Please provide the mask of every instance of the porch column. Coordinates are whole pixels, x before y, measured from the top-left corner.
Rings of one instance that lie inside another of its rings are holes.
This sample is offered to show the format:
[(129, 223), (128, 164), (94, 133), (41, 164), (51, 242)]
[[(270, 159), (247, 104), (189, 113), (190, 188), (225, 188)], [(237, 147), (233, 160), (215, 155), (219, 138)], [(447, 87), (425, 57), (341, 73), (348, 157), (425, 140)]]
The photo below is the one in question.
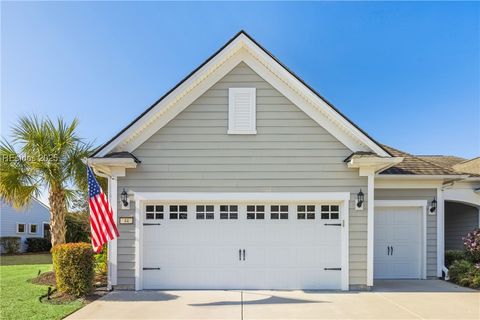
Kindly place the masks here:
[(367, 210), (368, 208), (367, 223), (367, 286), (373, 286), (374, 262), (374, 170), (366, 177), (368, 177)]
[(442, 271), (444, 264), (444, 259), (445, 237), (445, 225), (444, 206), (443, 191), (441, 187), (438, 187), (436, 196), (437, 200), (437, 259), (437, 277), (442, 277)]

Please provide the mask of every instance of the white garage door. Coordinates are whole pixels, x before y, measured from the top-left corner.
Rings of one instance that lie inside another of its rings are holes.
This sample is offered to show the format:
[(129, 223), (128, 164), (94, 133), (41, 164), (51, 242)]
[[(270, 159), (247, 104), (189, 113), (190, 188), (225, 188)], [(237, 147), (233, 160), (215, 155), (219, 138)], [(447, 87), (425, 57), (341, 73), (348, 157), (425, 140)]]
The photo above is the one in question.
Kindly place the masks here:
[(339, 205), (301, 204), (266, 204), (242, 205), (231, 203), (221, 204), (158, 204), (144, 205), (143, 248), (143, 289), (341, 289), (341, 233)]
[(374, 277), (378, 279), (417, 279), (421, 278), (422, 218), (422, 209), (419, 207), (375, 207), (375, 229), (374, 236), (375, 240), (374, 263)]

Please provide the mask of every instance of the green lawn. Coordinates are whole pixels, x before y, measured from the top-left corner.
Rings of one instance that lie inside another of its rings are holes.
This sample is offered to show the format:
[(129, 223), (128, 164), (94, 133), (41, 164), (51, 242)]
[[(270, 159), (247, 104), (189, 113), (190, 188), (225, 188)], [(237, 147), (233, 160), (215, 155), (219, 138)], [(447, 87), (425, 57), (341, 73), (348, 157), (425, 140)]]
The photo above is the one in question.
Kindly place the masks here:
[[(82, 307), (82, 302), (78, 301), (63, 305), (54, 305), (40, 302), (39, 297), (47, 292), (48, 286), (38, 285), (29, 283), (28, 280), (36, 277), (39, 271), (44, 272), (52, 270), (51, 257), (48, 253), (40, 255), (28, 255), (6, 256), (1, 257), (2, 264), (0, 267), (0, 287), (1, 291), (0, 308), (0, 319), (46, 319), (61, 319), (76, 310)], [(50, 262), (45, 265), (44, 262)]]

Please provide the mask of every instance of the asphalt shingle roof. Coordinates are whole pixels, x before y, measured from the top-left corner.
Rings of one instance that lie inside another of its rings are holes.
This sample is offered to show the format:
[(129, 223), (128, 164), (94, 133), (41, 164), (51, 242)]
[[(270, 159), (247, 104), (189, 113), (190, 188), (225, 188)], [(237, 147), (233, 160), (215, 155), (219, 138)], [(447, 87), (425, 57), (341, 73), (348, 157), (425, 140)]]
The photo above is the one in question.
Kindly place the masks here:
[(412, 155), (408, 153), (401, 151), (385, 145), (382, 145), (382, 147), (395, 157), (403, 157), (404, 159), (402, 162), (383, 171), (379, 174), (406, 175), (458, 175), (459, 173), (448, 167), (438, 164), (433, 161), (425, 159), (425, 157)]

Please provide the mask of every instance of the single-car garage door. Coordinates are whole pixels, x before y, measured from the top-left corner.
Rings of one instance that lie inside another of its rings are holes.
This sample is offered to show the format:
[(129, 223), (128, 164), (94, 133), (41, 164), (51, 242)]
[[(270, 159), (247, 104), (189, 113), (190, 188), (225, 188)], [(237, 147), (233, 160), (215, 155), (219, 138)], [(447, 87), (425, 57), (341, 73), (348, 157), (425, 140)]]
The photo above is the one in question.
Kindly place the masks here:
[(313, 204), (309, 203), (295, 204), (239, 204), (235, 203), (213, 204), (152, 203), (143, 206), (143, 266), (142, 267), (143, 289), (341, 289), (341, 227), (339, 204)]
[(420, 279), (422, 276), (422, 236), (423, 216), (421, 207), (375, 207), (375, 222), (374, 239), (375, 246), (374, 257), (374, 277), (377, 279)]

